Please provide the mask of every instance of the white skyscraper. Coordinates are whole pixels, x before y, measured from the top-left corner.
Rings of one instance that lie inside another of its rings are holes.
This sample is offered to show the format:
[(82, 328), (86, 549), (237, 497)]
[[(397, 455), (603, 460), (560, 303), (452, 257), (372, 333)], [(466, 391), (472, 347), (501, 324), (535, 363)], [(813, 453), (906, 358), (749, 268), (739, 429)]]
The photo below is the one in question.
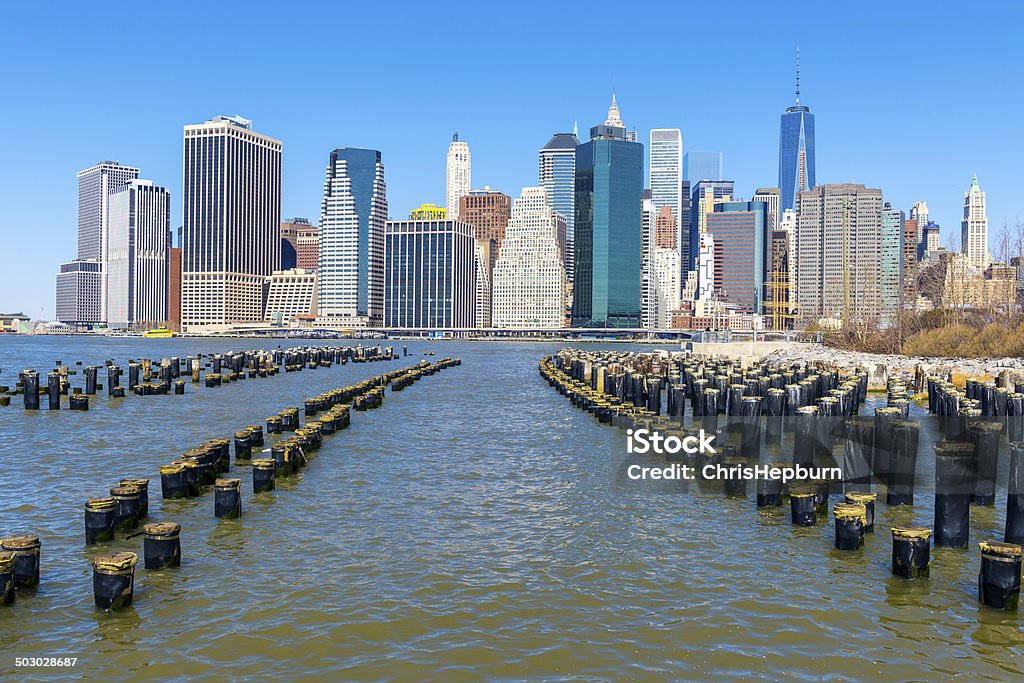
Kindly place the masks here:
[(253, 131), (251, 121), (240, 117), (218, 116), (204, 123), (184, 126), (184, 159), (181, 306), (183, 328), (221, 327), (237, 323), (262, 322), (264, 314), (263, 292), (266, 278), (281, 267), (281, 141)]
[(713, 234), (705, 232), (700, 235), (699, 248), (697, 262), (697, 277), (698, 281), (697, 300), (710, 300), (715, 288), (714, 274), (715, 266)]
[(671, 318), (672, 312), (680, 307), (681, 282), (680, 256), (678, 250), (666, 248), (655, 248), (652, 269), (652, 282), (654, 291), (655, 309), (652, 323), (649, 328), (658, 329), (669, 329), (671, 325)]
[(775, 230), (780, 223), (780, 192), (779, 188), (758, 188), (753, 197), (752, 201), (758, 201), (767, 203), (767, 215), (768, 223), (765, 230)]
[(655, 231), (657, 210), (652, 199), (643, 199), (641, 213), (641, 304), (640, 327), (646, 329), (653, 329), (656, 315), (655, 290), (653, 280), (653, 261), (655, 245)]
[(476, 275), (476, 328), (491, 328), (491, 318), (492, 278), (491, 267), (493, 240), (476, 239), (474, 249), (474, 259)]
[(107, 301), (108, 325), (113, 328), (130, 329), (136, 326), (153, 326), (167, 322), (168, 286), (168, 243), (170, 236), (170, 199), (169, 192), (147, 180), (132, 180), (120, 190), (110, 195), (107, 256)]
[(677, 128), (669, 129), (652, 129), (650, 133), (649, 164), (649, 185), (652, 200), (656, 209), (668, 205), (678, 222), (682, 204), (682, 168), (683, 148), (681, 131)]
[(324, 186), (319, 233), (318, 286), (318, 326), (334, 326), (377, 327), (383, 324), (384, 260), (385, 227), (388, 213), (383, 165), (380, 152), (376, 150), (343, 147), (331, 151)]
[(976, 175), (974, 175), (970, 189), (964, 195), (964, 210), (961, 235), (962, 251), (972, 266), (983, 268), (988, 265), (988, 226), (985, 193), (980, 190)]
[(781, 216), (778, 229), (787, 232), (787, 262), (788, 266), (787, 281), (789, 289), (787, 294), (791, 302), (795, 300), (796, 296), (797, 261), (797, 232), (798, 224), (796, 211), (793, 209), (787, 209)]
[(929, 220), (929, 213), (928, 206), (926, 201), (918, 201), (913, 203), (909, 218), (917, 221), (918, 230), (917, 232), (919, 245), (923, 238), (924, 229), (927, 225)]
[(447, 155), (446, 174), (446, 199), (447, 219), (456, 221), (459, 217), (460, 198), (470, 194), (471, 180), (471, 163), (469, 147), (467, 143), (459, 141), (458, 133), (454, 133)]
[[(109, 195), (120, 190), (129, 182), (139, 177), (139, 169), (121, 165), (116, 161), (104, 161), (77, 173), (78, 185), (78, 260), (99, 262), (98, 275), (90, 270), (90, 278), (99, 284), (99, 288), (91, 287), (80, 287), (76, 296), (95, 299), (88, 301), (80, 301), (74, 306), (80, 311), (98, 311), (98, 317), (91, 322), (107, 321), (107, 281), (106, 266), (108, 237)], [(62, 273), (85, 272), (85, 267), (62, 267)], [(90, 322), (86, 320), (77, 320), (73, 322)]]
[(564, 323), (564, 297), (565, 271), (559, 240), (562, 220), (547, 204), (544, 187), (527, 187), (513, 203), (512, 214), (493, 274), (492, 315), (493, 326), (497, 328), (562, 328)]

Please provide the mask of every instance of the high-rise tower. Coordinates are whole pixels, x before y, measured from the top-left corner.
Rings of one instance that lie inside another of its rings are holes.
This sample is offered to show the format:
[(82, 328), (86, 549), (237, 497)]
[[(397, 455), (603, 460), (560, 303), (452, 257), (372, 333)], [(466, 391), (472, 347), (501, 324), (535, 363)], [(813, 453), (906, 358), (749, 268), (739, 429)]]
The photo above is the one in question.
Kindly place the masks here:
[(969, 190), (964, 195), (964, 210), (962, 222), (961, 249), (972, 266), (983, 268), (988, 265), (988, 227), (985, 192), (981, 191), (975, 173)]
[(576, 149), (579, 145), (577, 133), (555, 133), (551, 139), (539, 152), (539, 185), (545, 188), (546, 201), (551, 209), (564, 217), (566, 224), (566, 279), (571, 285), (574, 276), (575, 200), (575, 163)]
[(460, 198), (469, 194), (471, 185), (471, 165), (470, 152), (468, 144), (459, 140), (458, 133), (455, 133), (448, 150), (446, 169), (446, 199), (447, 219), (456, 221), (459, 217)]
[(795, 104), (786, 108), (785, 112), (781, 117), (779, 155), (780, 212), (796, 207), (796, 193), (815, 187), (815, 146), (814, 117), (809, 108), (800, 103), (800, 57), (798, 48), (797, 53)]

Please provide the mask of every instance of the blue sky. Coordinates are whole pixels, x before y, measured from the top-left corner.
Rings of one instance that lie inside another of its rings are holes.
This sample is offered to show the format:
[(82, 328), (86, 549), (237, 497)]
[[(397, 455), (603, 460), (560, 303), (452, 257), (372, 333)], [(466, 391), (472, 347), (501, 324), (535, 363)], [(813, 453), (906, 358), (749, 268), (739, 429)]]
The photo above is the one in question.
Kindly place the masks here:
[(6, 3), (0, 34), (0, 124), (0, 229), (3, 235), (0, 310), (53, 317), (54, 277), (59, 262), (76, 256), (76, 172), (106, 158), (141, 167), (143, 176), (171, 188), (173, 228), (180, 224), (182, 126), (220, 114), (240, 114), (254, 121), (254, 129), (284, 140), (283, 215), (317, 218), (328, 151), (340, 145), (382, 150), (391, 216), (400, 217), (422, 202), (443, 203), (445, 152), (454, 130), (471, 145), (474, 187), (491, 186), (513, 195), (536, 182), (538, 147), (578, 119), (581, 133), (603, 120), (614, 89), (626, 124), (646, 139), (651, 127), (681, 127), (686, 149), (724, 151), (726, 176), (737, 181), (737, 195), (749, 197), (757, 186), (776, 186), (779, 113), (793, 100), (793, 54), (798, 43), (803, 56), (802, 100), (816, 114), (818, 183), (855, 181), (882, 188), (886, 199), (909, 212), (912, 201), (925, 199), (946, 236), (959, 231), (962, 197), (975, 171), (988, 199), (990, 239), (1003, 223), (1024, 215), (1017, 203), (1022, 179), (1022, 47), (1017, 32), (1024, 10), (1008, 3), (858, 3), (841, 13), (824, 4), (788, 3), (475, 3), (71, 3)]

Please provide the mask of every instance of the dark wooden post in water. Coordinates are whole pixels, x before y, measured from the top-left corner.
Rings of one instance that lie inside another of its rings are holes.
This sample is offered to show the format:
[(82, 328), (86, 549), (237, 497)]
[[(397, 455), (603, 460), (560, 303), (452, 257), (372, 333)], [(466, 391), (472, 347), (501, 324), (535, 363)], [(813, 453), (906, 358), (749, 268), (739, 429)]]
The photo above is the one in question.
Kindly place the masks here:
[(835, 525), (835, 537), (834, 544), (837, 550), (856, 550), (862, 546), (867, 521), (866, 516), (866, 507), (860, 503), (837, 503), (833, 509)]
[(815, 524), (816, 520), (816, 490), (814, 486), (805, 484), (790, 485), (791, 517), (792, 524), (803, 526), (811, 526)]
[(0, 551), (0, 605), (9, 605), (13, 603), (16, 596), (14, 574), (14, 567), (15, 553), (8, 551)]
[(899, 420), (892, 423), (891, 449), (889, 465), (889, 483), (886, 504), (891, 505), (914, 505), (914, 490), (919, 441), (920, 423)]
[(892, 574), (905, 578), (928, 577), (930, 570), (930, 542), (931, 530), (926, 527), (892, 527), (893, 548), (892, 553)]
[(977, 463), (974, 445), (969, 443), (941, 440), (934, 445), (935, 455), (935, 472), (936, 484), (934, 522), (935, 526), (935, 545), (959, 548), (966, 547), (969, 539), (969, 515), (970, 501), (976, 487), (977, 475)]
[(845, 495), (845, 501), (849, 503), (855, 503), (863, 505), (865, 509), (865, 519), (863, 531), (867, 533), (873, 532), (874, 519), (875, 513), (875, 502), (878, 494), (870, 492), (847, 492)]
[(135, 553), (127, 552), (119, 552), (106, 556), (102, 556), (92, 559), (94, 596), (96, 606), (105, 610), (118, 610), (131, 605), (133, 597), (134, 579), (134, 571), (138, 558)]
[(215, 517), (222, 518), (236, 518), (241, 516), (241, 508), (240, 479), (229, 478), (227, 479), (217, 479), (215, 483)]
[(978, 466), (976, 487), (971, 500), (971, 504), (991, 506), (995, 504), (995, 494), (998, 458), (1001, 438), (1002, 423), (997, 421), (972, 421), (968, 427), (970, 439), (974, 446)]
[(180, 524), (173, 522), (163, 522), (161, 523), (149, 523), (144, 526), (144, 565), (146, 569), (153, 570), (180, 566), (181, 555), (180, 542)]
[(85, 504), (84, 516), (86, 545), (105, 542), (113, 539), (115, 526), (117, 501), (112, 497), (88, 499)]
[(14, 580), (17, 585), (29, 587), (37, 585), (40, 580), (40, 565), (41, 543), (39, 537), (33, 534), (23, 534), (0, 539), (0, 550), (13, 552), (15, 556), (14, 561)]
[(1021, 584), (1022, 549), (1021, 545), (995, 542), (983, 542), (979, 544), (982, 556), (978, 582), (979, 602), (987, 606), (1012, 611), (1017, 609)]
[(1024, 544), (1024, 443), (1015, 442), (1010, 444), (1010, 455), (1004, 540), (1005, 542), (1019, 545)]
[(27, 410), (39, 410), (39, 376), (35, 371), (27, 370), (23, 374), (23, 388), (24, 408)]

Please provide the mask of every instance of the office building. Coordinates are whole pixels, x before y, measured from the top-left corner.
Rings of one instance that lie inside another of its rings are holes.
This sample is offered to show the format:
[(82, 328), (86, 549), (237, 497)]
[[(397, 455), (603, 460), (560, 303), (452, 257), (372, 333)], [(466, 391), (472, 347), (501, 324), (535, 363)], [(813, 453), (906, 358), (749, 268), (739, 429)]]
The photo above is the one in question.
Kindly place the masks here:
[(701, 180), (719, 181), (723, 179), (723, 154), (719, 152), (687, 151), (683, 156), (683, 179), (689, 182), (692, 186)]
[(577, 134), (573, 133), (556, 133), (539, 152), (539, 185), (545, 188), (548, 204), (557, 213), (563, 216), (566, 222), (566, 257), (565, 264), (567, 281), (571, 285), (574, 275), (575, 167), (575, 152), (579, 142)]
[(576, 189), (572, 326), (602, 328), (609, 327), (634, 328), (639, 327), (641, 308), (641, 206), (643, 188), (643, 144), (626, 141), (614, 97), (606, 123), (592, 128), (589, 141), (576, 148)]
[(260, 322), (263, 318), (263, 287), (266, 277), (279, 268), (281, 254), (280, 237), (281, 213), (281, 141), (254, 131), (251, 122), (240, 117), (218, 116), (204, 123), (184, 126), (184, 157), (182, 263), (182, 325), (185, 330), (227, 326), (235, 323)]
[(58, 321), (79, 329), (92, 328), (101, 323), (102, 279), (102, 263), (95, 259), (77, 259), (60, 265), (56, 280), (56, 316)]
[(929, 213), (928, 206), (926, 201), (917, 201), (913, 203), (910, 215), (910, 220), (915, 220), (918, 227), (918, 236), (919, 244), (923, 237), (924, 228), (929, 224)]
[(919, 261), (931, 260), (935, 255), (939, 253), (941, 247), (940, 242), (940, 225), (930, 221), (923, 229), (919, 248), (918, 257)]
[(757, 188), (751, 201), (758, 201), (763, 202), (767, 205), (768, 230), (775, 230), (779, 227), (781, 218), (780, 203), (780, 188)]
[(711, 299), (716, 291), (715, 272), (715, 253), (716, 249), (712, 233), (705, 233), (700, 236), (698, 243), (698, 257), (696, 267), (698, 285), (696, 300), (706, 301)]
[(917, 298), (918, 255), (920, 240), (920, 231), (916, 219), (906, 218), (903, 223), (902, 257), (901, 270), (902, 285), (901, 298), (903, 305), (913, 306)]
[(729, 201), (718, 203), (707, 217), (707, 231), (713, 235), (715, 247), (715, 286), (723, 302), (734, 304), (741, 313), (760, 313), (764, 299), (763, 290), (766, 281), (770, 252), (770, 231), (768, 227), (768, 208), (765, 202), (746, 202)]
[(800, 66), (798, 49), (797, 54), (796, 89), (795, 104), (786, 108), (781, 117), (779, 149), (779, 170), (780, 210), (795, 208), (797, 193), (815, 187), (815, 128), (814, 115), (810, 113), (809, 107), (800, 103)]
[(689, 238), (690, 253), (686, 269), (692, 268), (696, 260), (700, 243), (699, 236), (706, 231), (706, 223), (708, 214), (713, 213), (715, 204), (724, 201), (730, 201), (734, 194), (734, 181), (718, 181), (702, 180), (692, 184), (690, 213)]
[(558, 329), (563, 327), (564, 317), (565, 272), (559, 233), (565, 229), (559, 225), (565, 220), (549, 206), (544, 187), (526, 187), (514, 202), (503, 247), (495, 265), (493, 279), (492, 318), (494, 327), (502, 329)]
[(665, 129), (651, 129), (650, 135), (649, 162), (649, 186), (652, 200), (656, 209), (660, 211), (661, 207), (669, 207), (673, 216), (679, 216), (682, 202), (682, 168), (683, 146), (681, 131), (677, 128)]
[(680, 255), (674, 247), (656, 247), (653, 253), (651, 269), (654, 306), (653, 314), (649, 324), (649, 329), (668, 329), (672, 327), (672, 313), (680, 308), (681, 282)]
[(108, 326), (115, 329), (147, 328), (167, 323), (168, 318), (168, 250), (170, 242), (170, 195), (166, 188), (155, 186), (151, 181), (135, 179), (131, 181), (120, 190), (109, 195), (108, 239), (106, 269)]
[[(319, 256), (318, 239), (318, 228), (305, 218), (293, 218), (281, 224), (282, 254), (282, 270), (287, 270), (293, 268), (300, 268), (307, 271), (313, 271), (317, 268)], [(286, 262), (284, 242), (291, 247), (289, 255), (293, 260), (290, 264)]]
[(895, 323), (902, 304), (903, 282), (903, 246), (905, 213), (892, 207), (888, 201), (883, 206), (881, 224), (879, 261), (880, 267), (880, 316), (879, 325), (889, 326)]
[(384, 286), (384, 235), (388, 212), (384, 171), (380, 152), (376, 150), (342, 147), (331, 152), (327, 169), (321, 211), (317, 286), (318, 326), (375, 327), (382, 325)]
[(970, 265), (979, 268), (985, 268), (989, 263), (988, 240), (988, 224), (985, 194), (979, 187), (976, 174), (968, 191), (964, 193), (963, 216), (961, 227), (961, 238), (962, 252), (967, 258)]
[(496, 243), (492, 240), (486, 240), (476, 239), (474, 246), (474, 260), (476, 291), (476, 328), (488, 328), (492, 327), (493, 265), (495, 261), (493, 254), (496, 249)]
[(181, 331), (181, 287), (182, 265), (182, 247), (173, 247), (168, 250), (168, 328), (174, 331)]
[(446, 168), (446, 198), (447, 218), (453, 220), (460, 219), (460, 198), (469, 194), (471, 185), (471, 165), (470, 152), (468, 144), (459, 140), (458, 133), (455, 133), (448, 149)]
[(389, 328), (438, 329), (459, 329), (476, 328), (475, 242), (472, 225), (456, 220), (447, 219), (442, 221), (390, 221), (386, 223), (385, 242), (385, 326)]
[(657, 211), (651, 198), (649, 190), (645, 190), (641, 205), (641, 305), (640, 328), (651, 329), (654, 323), (656, 312), (655, 292), (653, 278), (653, 262), (655, 245), (656, 215)]
[(797, 194), (797, 246), (796, 293), (800, 316), (805, 321), (812, 322), (822, 318), (847, 322), (876, 322), (881, 314), (881, 267), (882, 191), (857, 184), (826, 184)]
[(473, 227), (475, 239), (493, 241), (496, 245), (492, 256), (495, 260), (499, 256), (506, 229), (510, 218), (512, 202), (511, 197), (486, 186), (483, 190), (473, 190), (461, 198), (459, 204), (459, 219)]
[(275, 271), (266, 279), (267, 299), (265, 310), (265, 319), (275, 325), (285, 325), (300, 319), (311, 320), (317, 314), (317, 272), (299, 268)]

